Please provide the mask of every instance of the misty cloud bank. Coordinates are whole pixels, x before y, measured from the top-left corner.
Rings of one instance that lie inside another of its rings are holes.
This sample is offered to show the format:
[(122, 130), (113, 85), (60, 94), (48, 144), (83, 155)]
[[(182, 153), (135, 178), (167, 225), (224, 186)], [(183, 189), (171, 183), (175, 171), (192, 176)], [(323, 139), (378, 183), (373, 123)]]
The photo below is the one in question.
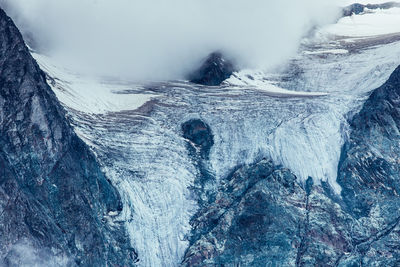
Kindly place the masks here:
[(21, 240), (13, 245), (8, 253), (5, 259), (0, 260), (0, 266), (36, 267), (55, 267), (76, 266), (74, 262), (65, 255), (61, 253), (55, 253), (49, 249), (45, 248), (39, 248), (35, 247), (31, 241), (27, 240)]
[(267, 68), (275, 65), (295, 53), (301, 38), (314, 26), (332, 22), (336, 17), (338, 11), (329, 0), (152, 0), (0, 0), (3, 6), (15, 21), (26, 37), (32, 36), (41, 51), (59, 59), (77, 69), (90, 71), (97, 75), (116, 76), (134, 79), (172, 79), (181, 78), (203, 58), (212, 51), (221, 50), (237, 61), (242, 67)]

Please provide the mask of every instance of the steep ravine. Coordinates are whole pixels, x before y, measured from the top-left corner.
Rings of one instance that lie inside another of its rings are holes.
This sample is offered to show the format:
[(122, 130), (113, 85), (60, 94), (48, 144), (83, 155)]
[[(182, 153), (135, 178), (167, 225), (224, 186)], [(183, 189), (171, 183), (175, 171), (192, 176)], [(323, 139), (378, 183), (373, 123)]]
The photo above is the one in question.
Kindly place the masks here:
[(120, 265), (129, 266), (135, 262), (136, 253), (130, 246), (124, 227), (117, 223), (113, 223), (113, 218), (122, 210), (122, 204), (118, 193), (101, 171), (98, 162), (85, 143), (78, 138), (66, 118), (66, 114), (50, 88), (46, 83), (45, 74), (41, 71), (25, 45), (22, 36), (10, 18), (0, 9), (0, 265), (11, 266), (31, 266), (35, 264), (53, 266), (61, 265), (100, 266)]

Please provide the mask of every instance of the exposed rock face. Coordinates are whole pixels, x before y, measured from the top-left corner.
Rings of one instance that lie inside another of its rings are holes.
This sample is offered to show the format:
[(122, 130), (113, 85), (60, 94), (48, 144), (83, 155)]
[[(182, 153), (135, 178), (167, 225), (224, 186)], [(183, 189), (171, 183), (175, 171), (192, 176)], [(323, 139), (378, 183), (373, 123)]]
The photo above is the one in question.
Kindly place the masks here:
[(44, 249), (58, 255), (66, 255), (71, 265), (94, 266), (104, 266), (112, 264), (132, 265), (137, 256), (130, 246), (122, 226), (112, 223), (111, 215), (116, 215), (121, 211), (122, 206), (118, 193), (102, 173), (94, 156), (88, 148), (76, 135), (66, 119), (64, 111), (46, 82), (45, 76), (31, 56), (17, 28), (6, 14), (0, 9), (0, 186), (0, 261), (7, 265), (18, 264), (14, 247), (28, 241), (34, 251)]
[(236, 71), (234, 64), (223, 56), (221, 52), (215, 52), (210, 54), (199, 69), (192, 73), (189, 78), (191, 82), (204, 85), (216, 86), (221, 85), (222, 82), (231, 76), (234, 71)]
[(208, 162), (210, 150), (214, 143), (214, 137), (208, 124), (199, 119), (192, 119), (182, 124), (182, 129), (183, 137), (188, 141), (187, 146), (190, 155), (199, 171), (199, 175), (196, 178), (192, 189), (198, 197), (199, 206), (202, 206), (212, 198), (216, 188), (216, 183), (215, 178), (209, 170)]
[(186, 122), (182, 125), (183, 137), (190, 141), (194, 149), (199, 149), (200, 154), (201, 158), (205, 159), (208, 158), (209, 153), (211, 148), (214, 143), (213, 138), (210, 127), (202, 121), (197, 119), (195, 120), (190, 120)]
[(235, 266), (239, 264), (245, 266), (333, 266), (339, 258), (342, 251), (350, 251), (351, 243), (351, 238), (346, 231), (352, 218), (346, 214), (327, 196), (321, 187), (314, 187), (310, 177), (305, 188), (299, 184), (295, 175), (288, 170), (274, 165), (270, 160), (263, 160), (259, 163), (249, 166), (244, 166), (235, 172), (224, 181), (216, 194), (215, 199), (203, 207), (195, 217), (192, 222), (194, 228), (192, 244), (186, 253), (183, 263), (184, 266), (218, 266), (222, 265)]
[(338, 183), (343, 187), (342, 196), (345, 203), (345, 207), (351, 215), (358, 219), (359, 224), (354, 234), (354, 243), (357, 249), (352, 257), (361, 262), (366, 266), (398, 266), (400, 262), (400, 229), (399, 225), (400, 219), (400, 170), (399, 166), (400, 158), (400, 66), (392, 74), (387, 82), (372, 93), (360, 112), (351, 121), (352, 132), (349, 140), (343, 148), (342, 157), (339, 167)]
[(335, 195), (328, 184), (314, 185), (311, 177), (302, 185), (291, 171), (274, 165), (271, 161), (265, 159), (253, 165), (240, 167), (233, 174), (228, 176), (214, 192), (208, 194), (208, 201), (199, 202), (201, 208), (192, 220), (193, 230), (191, 244), (183, 260), (183, 266), (234, 266), (238, 265), (249, 266), (400, 266), (400, 199), (399, 195), (400, 175), (399, 163), (400, 159), (400, 67), (393, 72), (390, 78), (384, 85), (373, 92), (359, 113), (353, 117), (350, 123), (352, 132), (349, 139), (344, 145), (338, 171), (338, 182), (342, 187), (341, 196)]
[(343, 10), (343, 16), (350, 16), (354, 14), (359, 14), (363, 13), (366, 9), (372, 10), (370, 9), (387, 9), (395, 7), (400, 7), (400, 3), (392, 2), (385, 2), (387, 3), (377, 4), (362, 4), (356, 3), (346, 7)]
[[(339, 205), (329, 198), (329, 186), (325, 186), (326, 190), (319, 186), (314, 186), (310, 177), (305, 185), (300, 185), (295, 175), (288, 170), (275, 165), (270, 161), (265, 159), (253, 165), (240, 167), (225, 179), (217, 187), (214, 177), (207, 170), (207, 163), (208, 157), (199, 156), (201, 149), (205, 147), (209, 150), (213, 143), (205, 140), (212, 140), (211, 129), (201, 120), (190, 120), (182, 125), (184, 137), (190, 140), (189, 152), (196, 158), (200, 176), (196, 180), (196, 186), (194, 192), (198, 193), (200, 210), (192, 220), (193, 229), (190, 247), (187, 251), (183, 261), (183, 266), (218, 266), (223, 265), (264, 266), (269, 264), (273, 266), (299, 266), (310, 265), (325, 266), (334, 265), (344, 251), (351, 251), (351, 238), (346, 231), (350, 227), (351, 217), (343, 212)], [(191, 146), (198, 146), (196, 157)]]

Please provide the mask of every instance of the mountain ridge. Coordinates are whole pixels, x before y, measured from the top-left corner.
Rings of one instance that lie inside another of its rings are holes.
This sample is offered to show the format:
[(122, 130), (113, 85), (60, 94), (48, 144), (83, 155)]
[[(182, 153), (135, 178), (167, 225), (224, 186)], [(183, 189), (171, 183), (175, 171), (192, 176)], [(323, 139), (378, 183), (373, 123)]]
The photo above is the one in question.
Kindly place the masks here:
[[(95, 157), (83, 141), (78, 138), (66, 118), (66, 113), (47, 84), (45, 75), (30, 54), (18, 29), (4, 11), (0, 9), (0, 165), (3, 169), (0, 173), (0, 236), (0, 257), (5, 264), (13, 266), (29, 260), (15, 258), (15, 247), (20, 243), (30, 243), (33, 251), (51, 251), (53, 256), (63, 255), (71, 260), (68, 264), (86, 266), (95, 265), (104, 266), (108, 263), (124, 262), (129, 266), (136, 260), (136, 253), (130, 246), (123, 227), (119, 225), (112, 226), (104, 219), (111, 214), (123, 210), (119, 194), (103, 174)], [(28, 254), (21, 257), (29, 257)]]

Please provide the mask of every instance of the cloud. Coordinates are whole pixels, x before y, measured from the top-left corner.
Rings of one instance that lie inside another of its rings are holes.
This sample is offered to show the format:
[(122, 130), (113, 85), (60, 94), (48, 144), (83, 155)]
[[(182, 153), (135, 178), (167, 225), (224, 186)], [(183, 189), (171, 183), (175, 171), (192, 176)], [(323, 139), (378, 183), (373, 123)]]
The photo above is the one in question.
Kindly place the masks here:
[(39, 47), (44, 52), (82, 70), (91, 71), (98, 75), (129, 77), (133, 79), (171, 79), (180, 78), (200, 60), (212, 51), (221, 50), (233, 57), (244, 67), (267, 68), (285, 60), (296, 51), (301, 38), (312, 26), (333, 22), (338, 12), (328, 0), (167, 0), (12, 0), (0, 0), (26, 36), (33, 36)]
[(31, 267), (54, 267), (71, 266), (75, 266), (74, 262), (69, 259), (68, 257), (63, 254), (59, 253), (57, 254), (49, 249), (45, 248), (40, 249), (34, 246), (32, 242), (26, 239), (19, 241), (13, 245), (7, 255), (4, 259), (0, 259), (0, 266), (8, 266)]

